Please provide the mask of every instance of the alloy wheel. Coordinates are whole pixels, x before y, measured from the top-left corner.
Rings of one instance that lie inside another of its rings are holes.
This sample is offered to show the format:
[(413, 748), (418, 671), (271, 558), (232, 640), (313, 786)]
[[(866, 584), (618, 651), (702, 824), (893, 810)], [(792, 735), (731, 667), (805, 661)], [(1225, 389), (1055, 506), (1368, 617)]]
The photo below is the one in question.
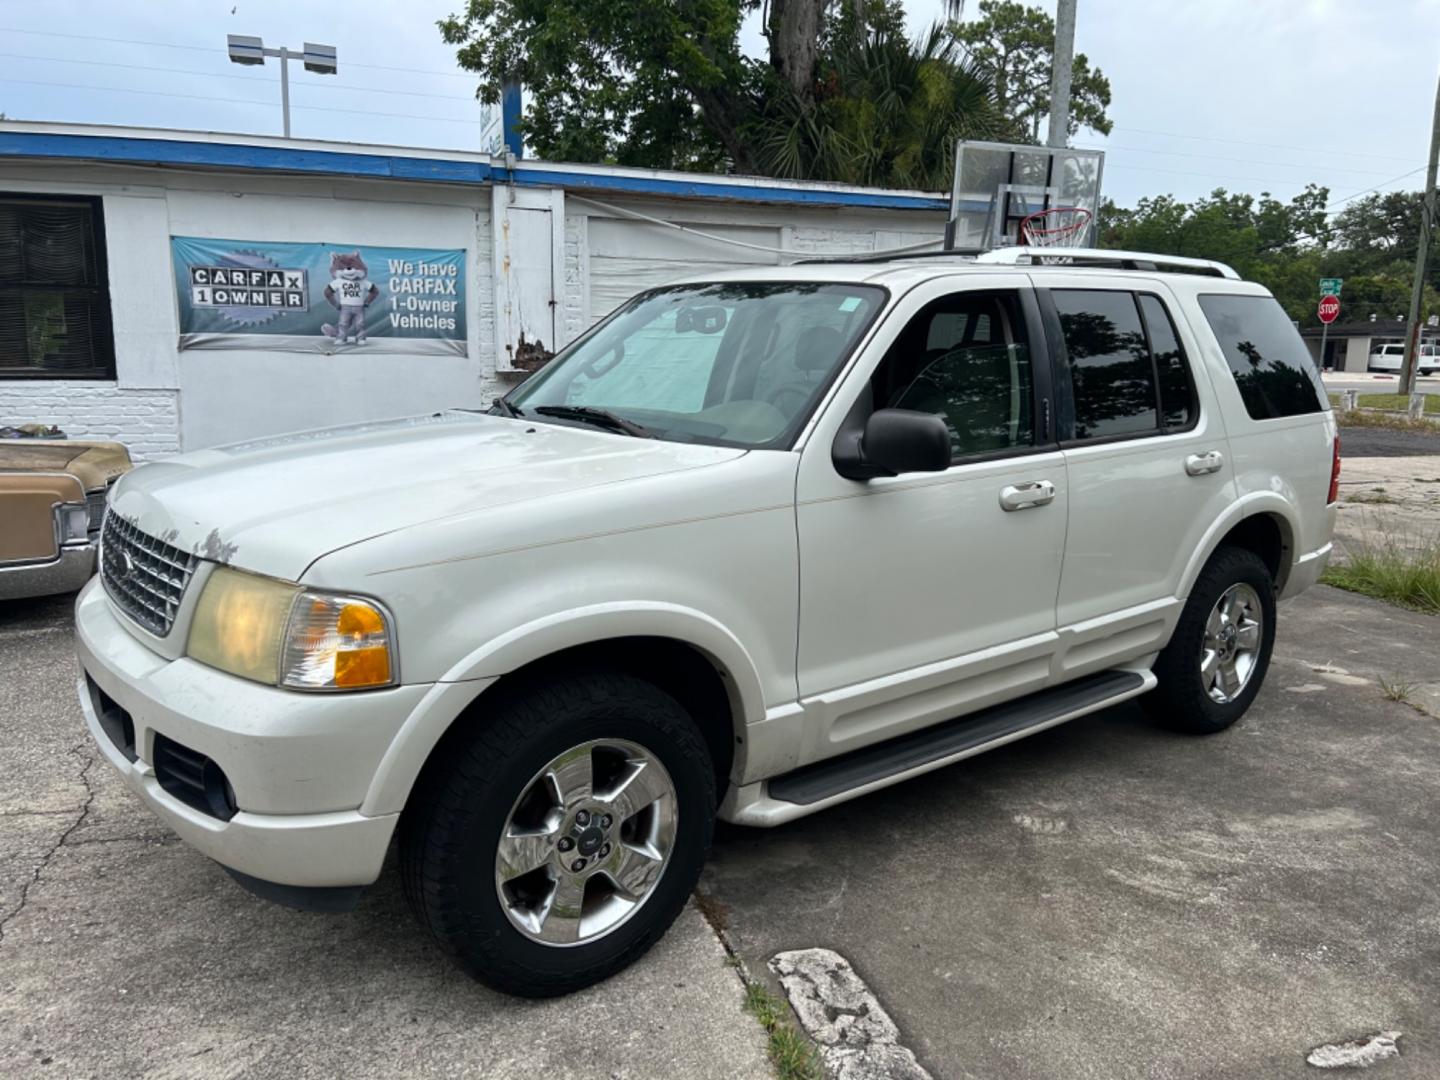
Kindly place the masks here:
[(1264, 613), (1259, 596), (1251, 585), (1238, 583), (1226, 590), (1216, 602), (1207, 620), (1200, 650), (1200, 672), (1203, 686), (1211, 699), (1222, 704), (1232, 702), (1243, 692), (1257, 666), (1262, 646)]
[(501, 905), (511, 923), (531, 940), (548, 946), (565, 947), (591, 943), (618, 928), (650, 898), (667, 864), (675, 842), (677, 802), (673, 781), (657, 757), (636, 743), (619, 739), (590, 740), (562, 753), (535, 774), (513, 806), (501, 832), (495, 859), (495, 882)]

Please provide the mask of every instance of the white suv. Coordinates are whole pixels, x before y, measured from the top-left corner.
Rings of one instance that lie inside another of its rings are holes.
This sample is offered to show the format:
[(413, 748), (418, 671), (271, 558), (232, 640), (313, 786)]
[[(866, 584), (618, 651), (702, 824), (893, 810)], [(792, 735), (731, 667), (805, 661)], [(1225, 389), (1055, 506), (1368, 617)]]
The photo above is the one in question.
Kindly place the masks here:
[(647, 292), (624, 305), (485, 414), (452, 412), (235, 444), (136, 469), (115, 487), (104, 529), (102, 572), (77, 599), (80, 696), (93, 737), (136, 794), (186, 840), (263, 896), (310, 909), (344, 909), (377, 877), (395, 834), (406, 893), (421, 919), (467, 971), (498, 988), (530, 996), (563, 993), (604, 978), (640, 956), (676, 917), (700, 874), (715, 818), (761, 827), (782, 823), (1142, 694), (1156, 720), (1189, 732), (1217, 732), (1236, 722), (1260, 690), (1274, 640), (1277, 602), (1313, 584), (1330, 554), (1340, 447), (1317, 373), (1288, 317), (1264, 289), (1217, 265), (1092, 252), (1068, 265), (1033, 265), (1019, 249), (989, 255), (757, 268)]

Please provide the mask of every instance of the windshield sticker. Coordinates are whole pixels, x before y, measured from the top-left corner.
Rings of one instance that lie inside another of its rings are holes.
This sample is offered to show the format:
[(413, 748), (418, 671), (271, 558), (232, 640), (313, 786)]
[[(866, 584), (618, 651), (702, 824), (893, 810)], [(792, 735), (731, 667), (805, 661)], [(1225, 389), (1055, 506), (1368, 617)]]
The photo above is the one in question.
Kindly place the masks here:
[(845, 313), (853, 312), (859, 307), (862, 302), (862, 297), (851, 296), (846, 298), (839, 304), (839, 311)]

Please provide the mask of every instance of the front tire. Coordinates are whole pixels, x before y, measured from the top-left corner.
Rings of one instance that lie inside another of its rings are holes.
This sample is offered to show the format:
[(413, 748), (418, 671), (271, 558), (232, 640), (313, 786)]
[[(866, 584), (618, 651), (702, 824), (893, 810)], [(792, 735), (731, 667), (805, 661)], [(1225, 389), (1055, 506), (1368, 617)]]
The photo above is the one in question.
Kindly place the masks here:
[(673, 698), (643, 680), (607, 671), (560, 675), (481, 702), (485, 719), (442, 751), (446, 757), (424, 776), (401, 822), (401, 872), (407, 898), (419, 919), (464, 971), (497, 990), (531, 998), (563, 995), (608, 978), (642, 956), (676, 919), (697, 882), (713, 833), (717, 781), (706, 743), (690, 717)]
[(1227, 729), (1244, 715), (1261, 687), (1272, 654), (1276, 623), (1274, 584), (1265, 562), (1251, 550), (1222, 545), (1203, 568), (1186, 603), (1172, 638), (1155, 663), (1158, 688), (1146, 698), (1147, 711), (1155, 721), (1176, 731), (1206, 735)]

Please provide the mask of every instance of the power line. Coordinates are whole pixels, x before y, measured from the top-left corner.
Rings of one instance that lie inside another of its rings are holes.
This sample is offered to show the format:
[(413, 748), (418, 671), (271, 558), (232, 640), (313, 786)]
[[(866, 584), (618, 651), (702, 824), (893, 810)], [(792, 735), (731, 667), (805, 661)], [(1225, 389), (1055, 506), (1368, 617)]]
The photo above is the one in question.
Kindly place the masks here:
[[(1338, 199), (1333, 201), (1333, 205), (1338, 205), (1370, 193), (1377, 192), (1380, 188), (1407, 178), (1425, 170), (1427, 166), (1423, 165), (1404, 174), (1392, 178), (1374, 186)], [(1338, 211), (1331, 210), (1327, 213), (1337, 213)]]
[[(22, 54), (0, 53), (0, 58), (101, 66), (164, 73), (193, 75), (211, 79), (218, 78), (237, 80), (257, 85), (270, 85), (273, 81), (261, 75), (248, 75), (173, 68), (155, 65), (128, 64), (110, 61), (32, 56)], [(437, 94), (354, 84), (337, 85), (326, 82), (307, 82), (299, 85), (305, 89), (344, 91), (358, 90), (391, 95), (430, 98), (449, 101), (473, 101), (473, 99), (451, 94)]]
[[(113, 92), (182, 99), (272, 107), (275, 102), (208, 95), (185, 94), (167, 91), (144, 90), (120, 87), (20, 79), (0, 78), (0, 83), (31, 85)], [(429, 115), (382, 112), (366, 109), (352, 109), (307, 105), (293, 105), (294, 110), (316, 111), (420, 120), (457, 124), (481, 125), (479, 118), (471, 119), (451, 118)]]
[(1329, 148), (1305, 147), (1267, 142), (1232, 139), (1200, 135), (1192, 135), (1119, 125), (1115, 125), (1114, 129), (1152, 135), (1201, 141), (1228, 143), (1266, 148), (1283, 149), (1334, 156), (1361, 157), (1369, 159), (1394, 160), (1414, 160), (1407, 156), (1384, 155), (1367, 152), (1333, 150)]
[(1107, 156), (1113, 150), (1159, 155), (1198, 158), (1206, 160), (1232, 162), (1244, 164), (1255, 164), (1270, 167), (1294, 168), (1314, 171), (1322, 168), (1328, 172), (1357, 173), (1363, 175), (1376, 175), (1381, 170), (1370, 170), (1350, 169), (1328, 165), (1319, 166), (1308, 163), (1287, 163), (1267, 161), (1257, 161), (1246, 158), (1234, 158), (1187, 152), (1155, 150), (1144, 148), (1111, 145), (1106, 147)]
[[(0, 33), (15, 33), (108, 43), (160, 47), (212, 53), (218, 52), (218, 47), (176, 43), (123, 39), (93, 35), (84, 35), (8, 27), (0, 27)], [(346, 65), (360, 68), (401, 72), (407, 74), (424, 74), (448, 77), (475, 79), (474, 75), (469, 73), (363, 63), (346, 60)]]

